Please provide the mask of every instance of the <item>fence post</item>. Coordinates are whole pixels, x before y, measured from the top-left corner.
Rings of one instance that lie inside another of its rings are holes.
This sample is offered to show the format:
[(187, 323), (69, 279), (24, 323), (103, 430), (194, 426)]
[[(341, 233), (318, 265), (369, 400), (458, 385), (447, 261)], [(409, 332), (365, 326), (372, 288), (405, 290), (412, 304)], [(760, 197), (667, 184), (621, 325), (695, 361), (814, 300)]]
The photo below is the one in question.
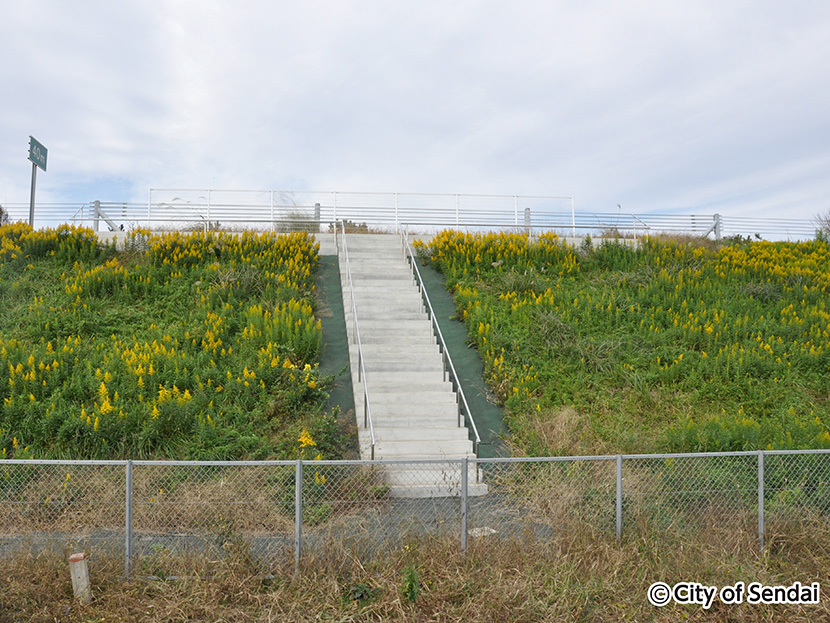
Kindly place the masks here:
[(623, 487), (622, 489), (623, 462), (622, 455), (617, 455), (616, 460), (616, 534), (617, 540), (621, 539), (623, 520)]
[(302, 460), (298, 459), (296, 463), (295, 474), (295, 571), (295, 575), (298, 575), (302, 548), (302, 493), (303, 477)]
[(126, 463), (125, 505), (125, 577), (128, 581), (131, 575), (133, 514), (133, 464), (130, 459)]
[(758, 454), (758, 528), (759, 548), (762, 553), (765, 546), (765, 513), (764, 504), (765, 500), (764, 473), (764, 451), (759, 449)]
[(717, 213), (713, 215), (713, 222), (714, 220), (713, 229), (716, 242), (722, 240), (721, 223), (721, 215)]
[(465, 456), (461, 461), (461, 512), (461, 549), (462, 555), (466, 553), (467, 545), (467, 514), (468, 492), (468, 478), (469, 458)]

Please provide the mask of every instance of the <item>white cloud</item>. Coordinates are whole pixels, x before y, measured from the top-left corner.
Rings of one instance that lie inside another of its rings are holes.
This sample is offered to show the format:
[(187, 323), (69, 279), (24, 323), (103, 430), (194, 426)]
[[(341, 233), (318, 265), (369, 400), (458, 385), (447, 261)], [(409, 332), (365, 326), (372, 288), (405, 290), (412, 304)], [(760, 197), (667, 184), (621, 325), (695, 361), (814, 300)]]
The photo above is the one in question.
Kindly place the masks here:
[[(828, 110), (830, 103), (830, 6), (823, 2), (597, 2), (423, 2), (411, 5), (383, 2), (266, 2), (172, 1), (131, 5), (31, 0), (6, 6), (0, 28), (0, 71), (5, 95), (0, 124), (0, 201), (26, 201), (30, 166), (25, 159), (29, 133), (49, 147), (49, 171), (38, 179), (40, 200), (144, 200), (148, 187), (235, 187), (575, 195), (577, 208), (601, 212), (617, 205), (645, 211), (666, 207), (693, 212), (715, 205), (722, 212), (778, 214), (781, 210), (806, 218), (827, 208)], [(97, 190), (120, 196), (77, 196)]]

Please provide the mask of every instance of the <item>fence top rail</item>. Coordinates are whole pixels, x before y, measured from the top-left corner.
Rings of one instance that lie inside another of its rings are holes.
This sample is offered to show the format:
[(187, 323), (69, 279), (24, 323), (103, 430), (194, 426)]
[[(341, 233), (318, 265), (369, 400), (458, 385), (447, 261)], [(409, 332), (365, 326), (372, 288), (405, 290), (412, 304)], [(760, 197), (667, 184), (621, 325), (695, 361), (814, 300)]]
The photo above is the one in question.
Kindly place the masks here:
[(615, 461), (619, 458), (624, 460), (661, 459), (749, 457), (767, 456), (826, 455), (830, 454), (830, 449), (806, 449), (804, 450), (767, 450), (723, 452), (641, 454), (597, 455), (530, 457), (459, 458), (387, 459), (369, 460), (365, 459), (343, 460), (330, 459), (318, 460), (303, 459), (287, 460), (214, 461), (204, 460), (84, 460), (62, 459), (0, 459), (0, 465), (69, 465), (126, 466), (130, 464), (134, 466), (198, 466), (239, 467), (294, 466), (299, 462), (305, 465), (357, 465), (376, 466), (400, 464), (457, 464), (467, 460), (472, 463), (486, 464), (493, 463), (513, 463), (593, 461)]

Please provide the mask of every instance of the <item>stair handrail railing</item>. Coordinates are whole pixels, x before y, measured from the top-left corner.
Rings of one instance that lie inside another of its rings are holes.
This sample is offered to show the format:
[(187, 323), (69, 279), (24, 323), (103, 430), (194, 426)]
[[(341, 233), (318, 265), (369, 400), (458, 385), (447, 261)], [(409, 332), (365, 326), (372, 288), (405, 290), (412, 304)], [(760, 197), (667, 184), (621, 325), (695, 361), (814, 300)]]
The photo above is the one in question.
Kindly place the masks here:
[(458, 427), (464, 426), (468, 422), (475, 436), (474, 445), (474, 452), (477, 458), (479, 457), (479, 450), (481, 439), (471, 411), (445, 341), (420, 272), (417, 266), (417, 259), (408, 240), (408, 228), (405, 224), (401, 230), (401, 234), (405, 257), (411, 266), (420, 291), (427, 308), (427, 312), (433, 325), (433, 329), (438, 338), (444, 365), (444, 380), (449, 376), (457, 395), (458, 415)]
[(368, 427), (370, 433), (371, 447), (371, 460), (375, 460), (375, 449), (376, 441), (373, 426), (369, 396), (366, 378), (365, 363), (362, 349), (356, 305), (346, 237), (346, 220), (340, 221), (341, 231), (342, 248), (345, 260), (346, 272), (348, 280), (352, 311), (352, 334), (357, 346), (358, 356), (358, 380), (362, 385), (363, 389), (364, 421), (364, 429)]

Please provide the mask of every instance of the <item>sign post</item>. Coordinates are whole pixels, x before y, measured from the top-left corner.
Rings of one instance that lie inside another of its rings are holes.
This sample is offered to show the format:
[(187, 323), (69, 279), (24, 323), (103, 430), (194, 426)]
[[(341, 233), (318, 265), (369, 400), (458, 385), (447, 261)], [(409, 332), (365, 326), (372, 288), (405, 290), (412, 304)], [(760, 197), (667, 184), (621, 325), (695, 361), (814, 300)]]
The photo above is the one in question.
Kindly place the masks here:
[(47, 154), (47, 149), (33, 137), (30, 134), (29, 159), (32, 163), (32, 175), (30, 199), (29, 223), (33, 228), (34, 216), (36, 178), (36, 173), (38, 166), (46, 172)]

